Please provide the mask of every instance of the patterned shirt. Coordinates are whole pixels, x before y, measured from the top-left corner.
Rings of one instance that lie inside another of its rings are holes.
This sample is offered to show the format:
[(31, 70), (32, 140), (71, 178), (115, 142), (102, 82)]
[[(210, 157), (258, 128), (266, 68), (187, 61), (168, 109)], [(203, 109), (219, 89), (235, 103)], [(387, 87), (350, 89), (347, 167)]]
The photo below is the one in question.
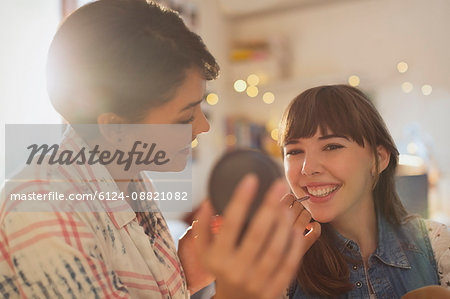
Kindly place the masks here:
[[(134, 212), (126, 202), (110, 202), (95, 200), (89, 202), (97, 212), (30, 212), (14, 211), (14, 205), (8, 206), (3, 198), (0, 209), (0, 296), (6, 298), (189, 298), (183, 271), (172, 239), (163, 216), (156, 207), (153, 212)], [(79, 165), (74, 164), (66, 166), (50, 166), (27, 170), (27, 175), (33, 170), (33, 180), (22, 180), (21, 176), (27, 178), (22, 171), (13, 181), (14, 186), (11, 190), (25, 194), (35, 192), (44, 194), (54, 190), (63, 193), (95, 194), (95, 192), (121, 192), (106, 168), (101, 165)], [(68, 130), (59, 150), (67, 149), (76, 151), (88, 145), (72, 130)], [(131, 191), (141, 190), (145, 184), (142, 179), (129, 187)]]

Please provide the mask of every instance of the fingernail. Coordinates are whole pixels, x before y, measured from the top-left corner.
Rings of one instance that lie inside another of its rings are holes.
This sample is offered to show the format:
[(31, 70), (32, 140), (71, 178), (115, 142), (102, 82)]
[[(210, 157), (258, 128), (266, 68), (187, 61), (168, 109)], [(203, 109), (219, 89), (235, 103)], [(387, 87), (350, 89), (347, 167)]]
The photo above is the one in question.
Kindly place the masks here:
[(243, 184), (247, 187), (254, 186), (252, 185), (256, 184), (257, 180), (258, 179), (256, 174), (252, 173), (248, 173), (250, 174), (245, 175), (243, 179)]
[(212, 221), (211, 226), (211, 231), (213, 234), (217, 234), (219, 232), (222, 225), (222, 217), (220, 216), (216, 216), (214, 220)]

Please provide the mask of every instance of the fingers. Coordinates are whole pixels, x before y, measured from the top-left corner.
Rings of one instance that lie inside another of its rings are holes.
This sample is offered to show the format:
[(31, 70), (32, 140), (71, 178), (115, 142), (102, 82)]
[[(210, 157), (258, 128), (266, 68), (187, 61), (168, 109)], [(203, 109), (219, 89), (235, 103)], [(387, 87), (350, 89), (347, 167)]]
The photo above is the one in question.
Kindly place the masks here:
[(227, 208), (224, 213), (222, 227), (212, 240), (210, 237), (210, 226), (211, 220), (214, 214), (213, 209), (209, 201), (206, 201), (201, 207), (197, 215), (198, 222), (194, 227), (194, 232), (197, 236), (196, 249), (198, 254), (202, 256), (202, 260), (213, 269), (218, 268), (221, 262), (220, 257), (226, 258), (227, 256), (231, 256), (235, 249), (236, 243), (241, 231), (247, 215), (248, 211), (257, 189), (257, 177), (252, 174), (245, 176), (239, 184), (234, 192), (231, 200)]
[(282, 197), (281, 202), (283, 205), (288, 207), (294, 202), (295, 198), (295, 197), (292, 193), (288, 193), (286, 194)]
[(296, 197), (292, 194), (288, 194), (284, 195), (281, 201), (283, 206), (284, 206), (293, 211), (294, 218), (292, 218), (293, 220), (293, 226), (300, 229), (301, 228), (305, 228), (306, 226), (311, 220), (312, 219), (310, 213), (306, 210), (302, 204), (295, 201)]
[[(289, 206), (295, 198), (292, 194), (288, 194), (282, 197), (281, 203), (274, 206), (267, 204), (261, 207), (254, 219), (243, 243), (243, 248), (247, 253), (250, 249), (255, 256), (247, 257), (247, 261), (254, 262), (254, 266), (248, 276), (258, 276), (258, 279), (250, 280), (248, 284), (249, 292), (254, 293), (264, 288), (273, 277), (279, 275), (278, 272), (284, 272), (283, 267), (279, 264), (289, 263), (292, 268), (292, 273), (281, 275), (278, 291), (282, 292), (284, 287), (288, 284), (294, 273), (304, 252), (303, 247), (300, 241), (304, 239), (303, 233), (311, 218), (310, 214), (301, 204), (297, 204), (295, 208)], [(259, 228), (260, 232), (256, 234), (259, 238), (252, 239), (252, 232), (256, 233)], [(296, 243), (292, 245), (292, 239), (297, 239)], [(253, 247), (246, 248), (247, 244), (252, 244)], [(266, 226), (270, 226), (273, 228), (265, 230)], [(276, 203), (276, 192), (273, 203)], [(266, 212), (264, 207), (268, 207), (268, 211)], [(259, 216), (263, 222), (259, 223)], [(289, 257), (284, 256), (291, 253)], [(283, 191), (282, 187), (279, 192)]]
[(294, 229), (296, 229), (299, 233), (300, 234), (299, 237), (302, 237), (304, 234), (305, 228), (309, 225), (312, 218), (311, 215), (308, 210), (307, 210), (303, 208), (297, 217), (294, 224), (293, 225)]
[(257, 191), (258, 183), (256, 175), (250, 174), (244, 177), (237, 187), (233, 194), (232, 198), (227, 207), (224, 213), (223, 222), (222, 224), (224, 229), (217, 235), (217, 245), (226, 250), (231, 250), (234, 248), (241, 231), (247, 215), (248, 211)]
[[(221, 230), (211, 238), (210, 225), (211, 219), (214, 214), (209, 203), (204, 203), (197, 214), (198, 222), (193, 226), (192, 233), (197, 236), (196, 250), (207, 268), (217, 277), (217, 294), (227, 294), (226, 298), (250, 298), (254, 295), (258, 298), (273, 298), (282, 293), (292, 278), (303, 256), (320, 235), (320, 224), (315, 222), (311, 223), (311, 215), (299, 202), (288, 208), (294, 199), (292, 194), (284, 195), (288, 188), (281, 180), (274, 183), (266, 194), (263, 202), (253, 217), (241, 242), (237, 245), (237, 241), (247, 217), (247, 214), (257, 190), (258, 183), (255, 175), (247, 175), (240, 183), (233, 194), (232, 198), (223, 216)], [(309, 233), (304, 235), (305, 229), (309, 224), (311, 228)]]
[[(278, 271), (275, 270), (270, 278), (270, 284), (265, 283), (264, 294), (264, 298), (277, 298), (285, 289), (294, 276), (300, 264), (299, 262), (304, 255), (318, 238), (321, 232), (321, 225), (317, 222), (312, 222), (310, 225), (310, 230), (307, 235), (303, 236), (304, 228), (295, 228), (292, 234), (291, 244), (290, 245), (283, 256), (283, 258), (277, 266)], [(298, 237), (300, 235), (303, 237)]]
[[(299, 249), (299, 253), (302, 255), (306, 254), (306, 253), (317, 240), (320, 236), (321, 232), (321, 228), (320, 223), (316, 222), (312, 222), (309, 226), (310, 230), (305, 236), (298, 238), (297, 236), (297, 239), (301, 240)], [(303, 232), (297, 231), (297, 235), (302, 234), (303, 236)]]
[(192, 229), (192, 225), (190, 226), (189, 226), (181, 237), (179, 238), (178, 243), (181, 244), (182, 244), (188, 240), (192, 239), (195, 236)]
[(286, 252), (283, 259), (277, 266), (278, 271), (273, 272), (273, 274), (270, 279), (270, 283), (266, 283), (264, 289), (264, 298), (276, 298), (280, 296), (286, 289), (290, 282), (293, 278), (297, 270), (299, 265), (299, 261), (303, 255), (300, 250), (302, 242), (300, 238), (293, 237), (292, 242), (290, 246)]
[(296, 199), (294, 195), (290, 193), (288, 193), (284, 195), (281, 200), (281, 204), (287, 208), (290, 209), (294, 208), (295, 203), (295, 199)]
[(288, 249), (291, 245), (292, 233), (292, 211), (284, 210), (280, 218), (278, 218), (274, 228), (258, 258), (257, 264), (255, 261), (255, 267), (250, 275), (255, 275), (259, 274), (259, 278), (257, 280), (253, 280), (249, 283), (249, 287), (252, 291), (256, 291), (265, 287), (265, 284), (269, 281), (276, 271), (285, 271), (279, 268), (282, 261)]
[[(272, 241), (266, 249), (255, 272), (269, 274), (264, 278), (260, 277), (259, 281), (250, 282), (250, 289), (255, 290), (260, 289), (264, 289), (264, 298), (274, 298), (280, 295), (291, 280), (297, 270), (304, 255), (318, 238), (321, 232), (321, 228), (318, 222), (311, 222), (311, 214), (304, 208), (300, 213), (295, 222), (293, 228), (289, 219), (289, 215), (287, 215), (279, 221), (276, 231), (274, 233)], [(304, 231), (308, 225), (309, 232), (304, 236)], [(266, 283), (270, 280), (270, 284)]]
[(321, 227), (320, 223), (316, 222), (311, 222), (310, 225), (311, 230), (306, 234), (304, 240), (306, 240), (302, 243), (304, 252), (306, 253), (306, 252), (320, 236), (321, 232)]
[(254, 262), (260, 252), (265, 249), (265, 244), (273, 232), (273, 228), (276, 227), (276, 220), (282, 216), (283, 211), (281, 208), (279, 203), (281, 198), (285, 192), (286, 188), (285, 184), (281, 181), (277, 181), (271, 186), (266, 195), (263, 204), (261, 205), (252, 219), (251, 223), (246, 232), (242, 241), (241, 245), (237, 254), (238, 260), (243, 261), (243, 263), (249, 265)]
[(292, 193), (288, 193), (284, 195), (281, 201), (282, 205), (294, 211), (299, 215), (302, 210), (304, 209), (303, 205), (297, 202), (296, 199), (295, 195), (292, 194)]
[(196, 251), (199, 256), (203, 256), (203, 253), (207, 252), (209, 247), (210, 241), (210, 233), (209, 228), (210, 220), (213, 215), (213, 210), (207, 205), (210, 205), (209, 201), (205, 201), (201, 206), (196, 216), (197, 220), (195, 224), (192, 225), (192, 233), (196, 236), (197, 240), (195, 244)]

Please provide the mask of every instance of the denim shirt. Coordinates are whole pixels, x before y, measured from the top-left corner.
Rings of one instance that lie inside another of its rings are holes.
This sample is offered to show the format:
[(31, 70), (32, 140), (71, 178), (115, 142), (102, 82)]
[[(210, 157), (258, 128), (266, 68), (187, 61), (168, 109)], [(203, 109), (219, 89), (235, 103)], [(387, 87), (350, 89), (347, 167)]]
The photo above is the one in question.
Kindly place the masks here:
[[(369, 298), (370, 294), (368, 283), (369, 280), (376, 298), (399, 298), (409, 291), (428, 285), (439, 285), (438, 269), (432, 249), (426, 226), (422, 218), (413, 218), (402, 224), (397, 228), (386, 221), (384, 217), (378, 215), (378, 245), (374, 253), (369, 257), (367, 270), (365, 270), (359, 246), (353, 241), (345, 238), (336, 231), (338, 241), (337, 248), (353, 262), (348, 264), (350, 271), (350, 282), (354, 284), (353, 290), (337, 298)], [(319, 296), (306, 295), (296, 281), (291, 287), (289, 293), (289, 298), (324, 298)]]

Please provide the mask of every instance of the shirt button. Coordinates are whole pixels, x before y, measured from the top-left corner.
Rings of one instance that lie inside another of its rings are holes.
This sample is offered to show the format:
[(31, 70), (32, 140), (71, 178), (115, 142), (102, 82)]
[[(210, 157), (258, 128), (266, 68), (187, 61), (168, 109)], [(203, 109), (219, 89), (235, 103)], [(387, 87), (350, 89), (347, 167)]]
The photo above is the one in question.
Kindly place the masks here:
[(356, 271), (357, 269), (358, 271), (358, 266), (357, 265), (353, 265), (352, 268), (352, 269)]
[(357, 288), (361, 288), (362, 284), (360, 281), (357, 281), (355, 284)]

